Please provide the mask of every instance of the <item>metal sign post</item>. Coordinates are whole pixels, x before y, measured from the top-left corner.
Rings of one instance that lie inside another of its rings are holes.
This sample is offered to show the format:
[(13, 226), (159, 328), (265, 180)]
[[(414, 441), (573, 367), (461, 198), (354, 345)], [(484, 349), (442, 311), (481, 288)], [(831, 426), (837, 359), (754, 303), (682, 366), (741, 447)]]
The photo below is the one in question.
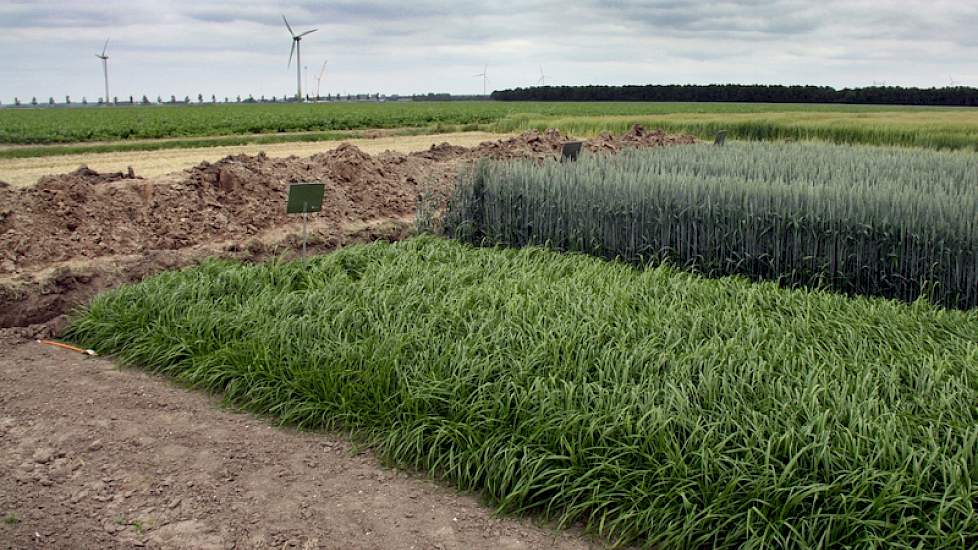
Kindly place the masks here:
[(715, 146), (724, 146), (726, 137), (726, 131), (720, 131), (716, 133), (714, 143)]
[(290, 184), (288, 194), (286, 214), (303, 213), (303, 232), (302, 241), (301, 258), (304, 259), (306, 251), (307, 239), (307, 227), (308, 213), (321, 211), (322, 203), (324, 192), (324, 184), (316, 182), (305, 182)]

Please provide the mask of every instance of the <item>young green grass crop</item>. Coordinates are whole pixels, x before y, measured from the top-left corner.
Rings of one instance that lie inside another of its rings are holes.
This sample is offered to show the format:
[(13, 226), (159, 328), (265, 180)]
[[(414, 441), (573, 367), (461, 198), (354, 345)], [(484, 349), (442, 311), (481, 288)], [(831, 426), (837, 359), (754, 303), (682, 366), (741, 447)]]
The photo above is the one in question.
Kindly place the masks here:
[(80, 345), (224, 395), (226, 401), (304, 428), (353, 429), (390, 461), (428, 471), (468, 490), (481, 490), (507, 512), (544, 514), (566, 525), (577, 522), (614, 540), (665, 548), (971, 548), (978, 544), (978, 455), (978, 314), (812, 291), (787, 290), (734, 278), (708, 280), (664, 267), (644, 271), (582, 255), (564, 255), (543, 249), (479, 249), (429, 236), (396, 243), (357, 246), (304, 262), (255, 265), (212, 262), (102, 294), (74, 318), (67, 337)]
[(974, 154), (899, 149), (805, 144), (742, 143), (719, 147), (698, 145), (585, 157), (577, 163), (517, 161), (500, 163), (486, 162), (462, 175), (459, 189), (445, 219), (445, 231), (470, 242), (517, 246), (548, 244), (558, 249), (583, 252), (640, 264), (667, 261), (711, 276), (738, 274), (755, 279), (776, 279), (789, 286), (808, 285), (912, 301), (923, 294), (944, 306), (968, 308), (978, 305), (978, 165)]

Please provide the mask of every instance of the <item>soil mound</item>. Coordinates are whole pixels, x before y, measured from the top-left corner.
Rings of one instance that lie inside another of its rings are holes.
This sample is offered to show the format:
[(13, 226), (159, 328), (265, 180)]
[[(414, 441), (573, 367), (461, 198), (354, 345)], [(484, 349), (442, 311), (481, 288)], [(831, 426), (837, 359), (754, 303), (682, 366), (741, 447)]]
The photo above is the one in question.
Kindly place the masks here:
[(620, 138), (606, 132), (586, 144), (586, 148), (593, 152), (616, 152), (626, 147), (645, 148), (678, 145), (685, 145), (697, 143), (695, 136), (680, 134), (668, 134), (659, 128), (650, 132), (640, 125), (636, 124)]
[(426, 151), (415, 153), (411, 156), (437, 161), (444, 161), (459, 158), (469, 152), (468, 148), (452, 145), (446, 142), (437, 145), (432, 144), (430, 148)]
[(559, 152), (566, 141), (570, 141), (570, 138), (563, 135), (556, 129), (549, 129), (544, 132), (533, 129), (525, 132), (518, 136), (505, 140), (490, 142), (484, 142), (473, 150), (472, 154), (477, 157), (486, 157), (496, 159), (534, 158), (541, 159), (550, 157)]
[(214, 163), (204, 162), (178, 176), (175, 181), (155, 182), (124, 174), (101, 174), (85, 167), (66, 175), (45, 177), (35, 187), (3, 192), (10, 197), (0, 213), (0, 274), (39, 264), (100, 256), (136, 254), (152, 250), (172, 250), (216, 240), (247, 239), (270, 227), (289, 222), (284, 210), (288, 184), (303, 181), (322, 181), (327, 185), (323, 211), (315, 215), (338, 222), (404, 216), (414, 208), (418, 182), (430, 171), (432, 161), (390, 154), (373, 157), (346, 143), (334, 151), (307, 158), (270, 159), (263, 154), (230, 156)]

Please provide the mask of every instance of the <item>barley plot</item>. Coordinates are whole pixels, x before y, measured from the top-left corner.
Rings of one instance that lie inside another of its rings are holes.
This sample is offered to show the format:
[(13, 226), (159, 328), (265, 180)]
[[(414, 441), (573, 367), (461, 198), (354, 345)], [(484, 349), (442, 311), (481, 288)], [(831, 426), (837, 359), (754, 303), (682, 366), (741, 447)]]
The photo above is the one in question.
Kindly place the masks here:
[(520, 246), (540, 244), (638, 263), (667, 261), (712, 276), (739, 274), (755, 279), (775, 279), (789, 286), (823, 286), (845, 292), (891, 297), (911, 301), (923, 295), (942, 305), (966, 308), (978, 306), (978, 164), (973, 154), (842, 146), (751, 143), (716, 147), (690, 146), (586, 158), (577, 163), (484, 163), (462, 175), (456, 197), (445, 217), (445, 230), (469, 241)]

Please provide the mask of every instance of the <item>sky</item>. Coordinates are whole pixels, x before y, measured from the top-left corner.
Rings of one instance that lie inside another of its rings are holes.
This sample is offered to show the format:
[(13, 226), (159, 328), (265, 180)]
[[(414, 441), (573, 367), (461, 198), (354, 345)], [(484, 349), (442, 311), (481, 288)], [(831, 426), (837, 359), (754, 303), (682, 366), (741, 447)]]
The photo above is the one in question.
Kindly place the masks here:
[(296, 93), (295, 63), (287, 69), (291, 39), (281, 17), (285, 13), (296, 32), (318, 28), (301, 42), (305, 91), (315, 93), (323, 62), (329, 60), (320, 84), (320, 94), (353, 93), (405, 94), (435, 92), (477, 94), (483, 91), (482, 71), (487, 66), (489, 90), (537, 85), (543, 72), (547, 85), (715, 83), (799, 84), (856, 87), (878, 84), (913, 86), (978, 85), (978, 0), (735, 0), (720, 2), (689, 0), (524, 0), (520, 1), (236, 0), (0, 0), (0, 102), (9, 103), (16, 97), (94, 99), (104, 94), (101, 61), (95, 57), (108, 37), (110, 92), (112, 96), (192, 96), (279, 96)]

